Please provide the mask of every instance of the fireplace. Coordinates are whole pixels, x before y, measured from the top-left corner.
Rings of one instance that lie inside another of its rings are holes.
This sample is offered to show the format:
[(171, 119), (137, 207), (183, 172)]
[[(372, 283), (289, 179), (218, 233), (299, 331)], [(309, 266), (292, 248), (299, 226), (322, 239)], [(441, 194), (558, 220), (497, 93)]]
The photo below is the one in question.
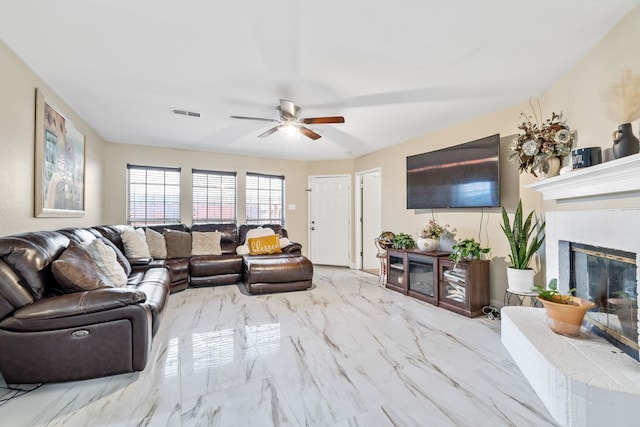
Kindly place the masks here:
[(638, 330), (638, 313), (637, 309), (638, 293), (636, 265), (636, 254), (629, 252), (571, 242), (560, 242), (561, 245), (569, 245), (570, 267), (570, 276), (569, 287), (576, 290), (575, 295), (595, 302), (596, 306), (587, 313), (586, 320), (594, 326), (593, 331), (605, 338), (617, 347), (636, 359), (639, 359)]
[[(637, 420), (640, 403), (640, 363), (595, 334), (586, 334), (578, 338), (561, 337), (545, 327), (544, 309), (527, 307), (504, 307), (502, 311), (502, 341), (516, 363), (554, 418), (559, 424), (570, 426), (599, 425), (628, 425), (631, 420)], [(546, 228), (545, 254), (546, 282), (556, 277), (561, 292), (565, 293), (576, 284), (571, 283), (572, 262), (586, 264), (603, 262), (581, 254), (575, 260), (571, 252), (577, 247), (588, 250), (596, 248), (596, 252), (613, 261), (621, 253), (638, 265), (640, 257), (640, 209), (637, 200), (640, 196), (640, 153), (527, 185), (542, 194), (544, 200), (556, 200), (553, 210), (545, 212)], [(586, 285), (583, 295), (591, 294), (603, 304), (600, 309), (591, 313), (590, 317), (605, 317), (599, 321), (623, 333), (618, 335), (633, 337), (634, 318), (636, 332), (639, 322), (632, 305), (638, 305), (639, 268), (630, 267), (627, 272), (614, 271), (615, 283), (606, 285), (610, 288), (597, 291)], [(602, 274), (593, 269), (586, 274), (591, 280), (578, 279), (590, 283)], [(604, 206), (621, 206), (613, 209), (585, 209), (584, 204)], [(629, 314), (623, 311), (625, 303), (631, 309)], [(623, 328), (620, 322), (621, 317), (628, 320)], [(625, 267), (614, 262), (611, 268)], [(600, 251), (610, 247), (613, 251)]]
[(597, 307), (589, 312), (586, 320), (594, 326), (594, 332), (599, 333), (637, 360), (639, 359), (638, 316), (636, 308), (638, 304), (638, 254), (640, 254), (640, 209), (608, 209), (602, 210), (558, 211), (546, 212), (546, 265), (547, 281), (557, 277), (561, 292), (566, 293), (572, 288), (577, 288), (576, 295), (596, 302)]

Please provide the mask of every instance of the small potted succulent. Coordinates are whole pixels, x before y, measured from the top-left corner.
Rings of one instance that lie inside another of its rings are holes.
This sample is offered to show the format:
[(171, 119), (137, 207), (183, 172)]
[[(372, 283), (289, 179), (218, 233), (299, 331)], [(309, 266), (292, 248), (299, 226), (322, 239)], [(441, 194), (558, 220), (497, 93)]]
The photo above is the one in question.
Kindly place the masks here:
[(552, 279), (549, 283), (546, 289), (539, 286), (534, 287), (538, 293), (537, 299), (543, 304), (549, 318), (551, 329), (556, 333), (569, 336), (578, 336), (585, 315), (588, 310), (595, 306), (594, 302), (581, 298), (570, 295), (575, 292), (575, 288), (570, 290), (568, 295), (561, 294), (557, 288), (557, 279)]
[(473, 238), (466, 238), (456, 243), (453, 247), (453, 252), (449, 256), (449, 258), (457, 263), (464, 261), (471, 261), (476, 259), (480, 259), (482, 255), (489, 252), (491, 248), (484, 248)]

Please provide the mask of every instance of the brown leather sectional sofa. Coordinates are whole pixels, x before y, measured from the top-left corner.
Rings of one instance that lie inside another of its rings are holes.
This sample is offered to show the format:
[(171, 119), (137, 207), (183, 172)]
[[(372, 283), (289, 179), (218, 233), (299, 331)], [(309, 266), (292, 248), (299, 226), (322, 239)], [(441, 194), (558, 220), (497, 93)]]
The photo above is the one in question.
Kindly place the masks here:
[[(255, 226), (227, 224), (206, 224), (189, 227), (182, 225), (151, 227), (161, 232), (166, 227), (184, 231), (221, 231), (222, 255), (207, 255), (163, 260), (143, 259), (118, 260), (130, 266), (127, 286), (120, 288), (99, 288), (66, 294), (52, 273), (52, 264), (73, 242), (80, 243), (101, 239), (125, 253), (120, 233), (128, 226), (112, 225), (84, 228), (70, 228), (54, 231), (28, 232), (0, 238), (0, 371), (8, 384), (71, 381), (144, 370), (148, 359), (153, 337), (157, 332), (169, 294), (193, 286), (211, 286), (237, 283), (245, 279), (249, 290), (254, 293), (305, 289), (310, 287), (313, 273), (312, 264), (300, 254), (301, 246), (294, 243), (282, 249), (283, 254), (264, 256), (236, 255), (236, 247), (244, 241), (247, 231)], [(287, 237), (286, 230), (278, 226), (268, 225), (283, 237)]]

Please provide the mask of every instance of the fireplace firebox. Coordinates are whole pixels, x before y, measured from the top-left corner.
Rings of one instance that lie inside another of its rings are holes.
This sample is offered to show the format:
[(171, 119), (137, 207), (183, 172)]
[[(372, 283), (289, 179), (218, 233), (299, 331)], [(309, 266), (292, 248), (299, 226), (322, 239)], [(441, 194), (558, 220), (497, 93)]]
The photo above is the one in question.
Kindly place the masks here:
[(587, 313), (586, 320), (594, 326), (593, 331), (607, 339), (611, 343), (637, 360), (639, 356), (638, 333), (638, 294), (636, 264), (636, 254), (618, 250), (575, 243), (570, 243), (570, 287), (575, 289), (576, 296), (588, 299), (596, 303), (595, 307)]

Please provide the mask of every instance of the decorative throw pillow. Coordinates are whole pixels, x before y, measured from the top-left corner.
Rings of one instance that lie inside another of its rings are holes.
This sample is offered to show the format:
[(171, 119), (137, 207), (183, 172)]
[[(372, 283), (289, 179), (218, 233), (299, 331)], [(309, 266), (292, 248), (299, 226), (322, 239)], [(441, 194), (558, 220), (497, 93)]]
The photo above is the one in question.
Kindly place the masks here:
[(128, 278), (124, 270), (118, 261), (114, 250), (99, 239), (96, 239), (88, 243), (83, 244), (82, 247), (87, 250), (96, 264), (105, 275), (109, 279), (111, 283), (117, 287), (123, 287), (127, 285)]
[(164, 235), (167, 246), (167, 259), (176, 258), (187, 258), (191, 256), (192, 242), (191, 235), (189, 232), (177, 231), (178, 230), (164, 229)]
[(121, 236), (122, 238), (123, 244), (125, 251), (126, 257), (130, 259), (141, 258), (149, 258), (151, 257), (147, 243), (145, 234), (143, 230), (139, 228), (135, 231), (129, 230), (124, 230)]
[(213, 232), (191, 232), (192, 242), (192, 248), (191, 255), (222, 255), (221, 242), (221, 233), (217, 231)]
[(113, 287), (113, 285), (96, 264), (87, 250), (72, 242), (69, 246), (52, 264), (52, 273), (64, 292), (71, 293), (92, 290), (104, 287)]
[(100, 240), (104, 243), (109, 247), (114, 250), (118, 262), (122, 267), (127, 277), (131, 274), (132, 269), (130, 264), (127, 258), (115, 244), (111, 241), (105, 237), (100, 237)]
[(148, 245), (150, 254), (152, 258), (157, 259), (167, 259), (167, 250), (166, 241), (164, 235), (150, 228), (146, 228), (145, 233), (146, 237), (146, 241)]
[(256, 227), (258, 228), (254, 228), (247, 231), (244, 244), (247, 244), (250, 238), (254, 238), (259, 237), (271, 235), (275, 234), (274, 230), (270, 228), (266, 227)]
[(281, 252), (279, 241), (279, 235), (270, 235), (261, 237), (251, 238), (248, 239), (249, 252), (251, 255), (274, 254), (282, 253)]

